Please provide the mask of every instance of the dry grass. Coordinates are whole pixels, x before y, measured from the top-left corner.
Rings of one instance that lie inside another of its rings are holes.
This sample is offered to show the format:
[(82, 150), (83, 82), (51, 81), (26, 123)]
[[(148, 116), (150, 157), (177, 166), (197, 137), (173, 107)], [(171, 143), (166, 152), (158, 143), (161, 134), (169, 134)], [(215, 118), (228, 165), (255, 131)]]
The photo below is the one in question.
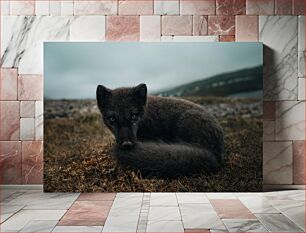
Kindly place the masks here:
[(80, 115), (73, 118), (69, 118), (49, 119), (45, 120), (45, 147), (44, 156), (45, 160), (44, 181), (44, 191), (81, 192), (177, 192), (241, 191), (261, 191), (262, 183), (262, 123), (260, 119), (246, 119), (238, 117), (232, 118), (223, 118), (219, 119), (225, 131), (225, 137), (227, 158), (223, 169), (217, 174), (209, 176), (205, 174), (196, 174), (191, 177), (183, 177), (176, 179), (157, 179), (153, 177), (142, 177), (141, 173), (130, 168), (123, 168), (117, 165), (116, 161), (109, 156), (109, 150), (113, 142), (113, 139), (110, 133), (101, 123), (101, 119), (99, 114), (90, 113), (92, 114), (85, 116)]

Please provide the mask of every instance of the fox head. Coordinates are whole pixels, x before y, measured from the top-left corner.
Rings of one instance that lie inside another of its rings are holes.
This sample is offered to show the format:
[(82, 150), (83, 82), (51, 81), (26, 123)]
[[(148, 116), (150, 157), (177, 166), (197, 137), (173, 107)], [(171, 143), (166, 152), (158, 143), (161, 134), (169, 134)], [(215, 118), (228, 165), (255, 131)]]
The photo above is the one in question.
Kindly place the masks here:
[(117, 143), (122, 149), (129, 149), (133, 148), (137, 141), (137, 133), (140, 122), (144, 114), (146, 105), (147, 97), (147, 88), (145, 84), (139, 84), (138, 86), (130, 88), (120, 88), (111, 90), (102, 85), (98, 85), (96, 92), (97, 103), (100, 111), (102, 115), (103, 120), (105, 124), (111, 131), (114, 135)]

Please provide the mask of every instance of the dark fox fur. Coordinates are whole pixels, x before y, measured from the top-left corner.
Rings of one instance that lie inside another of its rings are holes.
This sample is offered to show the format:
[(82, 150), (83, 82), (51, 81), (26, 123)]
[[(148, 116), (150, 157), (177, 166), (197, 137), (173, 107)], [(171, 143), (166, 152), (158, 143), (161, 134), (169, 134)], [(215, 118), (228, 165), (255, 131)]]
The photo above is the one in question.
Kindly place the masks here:
[(177, 98), (147, 96), (147, 88), (144, 83), (132, 88), (120, 88), (112, 90), (100, 85), (97, 88), (96, 94), (98, 106), (102, 114), (104, 122), (114, 135), (116, 139), (117, 145), (113, 149), (113, 153), (115, 157), (121, 164), (130, 166), (140, 170), (142, 174), (159, 176), (172, 177), (184, 175), (190, 175), (196, 172), (205, 171), (209, 173), (218, 171), (223, 160), (224, 156), (224, 145), (223, 130), (215, 118), (211, 115), (201, 106), (188, 101)]

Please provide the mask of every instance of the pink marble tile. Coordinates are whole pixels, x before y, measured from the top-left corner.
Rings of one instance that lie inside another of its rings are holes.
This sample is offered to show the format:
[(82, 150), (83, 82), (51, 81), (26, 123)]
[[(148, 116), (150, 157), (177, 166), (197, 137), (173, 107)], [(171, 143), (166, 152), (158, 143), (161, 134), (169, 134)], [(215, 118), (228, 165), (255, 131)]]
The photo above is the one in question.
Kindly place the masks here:
[(219, 37), (219, 41), (222, 42), (235, 42), (235, 36), (233, 35), (220, 35)]
[(292, 0), (275, 0), (275, 15), (292, 15)]
[(74, 15), (116, 15), (117, 13), (117, 0), (90, 1), (78, 0), (74, 0)]
[(77, 200), (80, 201), (113, 201), (115, 198), (116, 197), (116, 193), (81, 193)]
[(214, 15), (216, 9), (215, 0), (181, 0), (180, 3), (180, 14), (183, 15)]
[(241, 42), (254, 42), (258, 41), (259, 35), (259, 20), (258, 16), (236, 16), (236, 41)]
[(243, 204), (240, 200), (236, 199), (210, 199), (210, 201), (220, 218), (225, 219), (256, 219), (255, 215), (250, 212)]
[(1, 69), (0, 72), (0, 100), (17, 100), (17, 69)]
[(18, 78), (18, 99), (21, 100), (42, 100), (43, 96), (43, 77), (40, 75), (19, 75)]
[(246, 13), (246, 0), (216, 0), (216, 14), (219, 15), (245, 15)]
[(211, 35), (235, 35), (235, 16), (209, 16), (208, 19), (208, 34)]
[(202, 228), (196, 229), (197, 228), (193, 229), (184, 229), (184, 232), (187, 233), (210, 233), (210, 230), (208, 229), (200, 229)]
[(192, 35), (192, 16), (162, 16), (162, 35), (165, 36), (169, 35), (180, 36), (185, 36)]
[(43, 182), (43, 142), (41, 141), (23, 141), (22, 144), (22, 183), (25, 184), (42, 184)]
[(106, 21), (106, 40), (109, 41), (139, 41), (140, 35), (140, 23), (139, 16), (107, 16)]
[(266, 120), (275, 120), (275, 102), (273, 101), (264, 101), (263, 104), (263, 119)]
[(73, 226), (71, 225), (80, 226), (95, 226), (104, 225), (113, 201), (76, 201), (63, 217), (58, 224), (58, 225), (63, 226)]
[(0, 156), (1, 178), (0, 183), (3, 184), (21, 184), (21, 142), (19, 141), (0, 141)]
[(306, 147), (305, 141), (293, 141), (293, 183), (299, 185), (305, 184), (305, 145)]
[(274, 15), (274, 0), (246, 0), (246, 14), (249, 15)]
[(153, 13), (153, 9), (154, 3), (153, 5), (153, 0), (119, 0), (118, 6), (119, 8), (119, 15), (152, 15)]
[(34, 15), (35, 11), (35, 1), (33, 0), (11, 0), (10, 3), (10, 14), (13, 15)]
[(20, 117), (31, 118), (33, 118), (35, 114), (35, 101), (20, 101)]
[(20, 120), (19, 105), (19, 101), (1, 101), (0, 104), (0, 140), (5, 141), (15, 140), (19, 140)]
[(305, 0), (293, 0), (293, 15), (305, 15)]
[(200, 36), (207, 35), (208, 33), (208, 21), (207, 16), (200, 16), (197, 15), (193, 16), (193, 35), (196, 36)]

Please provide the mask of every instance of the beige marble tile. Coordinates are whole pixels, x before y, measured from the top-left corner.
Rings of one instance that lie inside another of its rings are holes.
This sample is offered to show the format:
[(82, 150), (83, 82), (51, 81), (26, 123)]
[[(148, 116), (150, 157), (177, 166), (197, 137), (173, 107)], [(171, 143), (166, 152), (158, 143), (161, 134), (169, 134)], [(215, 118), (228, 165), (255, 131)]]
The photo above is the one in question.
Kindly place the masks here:
[(35, 136), (34, 135), (35, 133), (35, 129), (34, 118), (21, 118), (20, 121), (20, 139), (23, 140), (34, 140)]
[(29, 118), (33, 118), (35, 114), (35, 101), (20, 101), (20, 117)]
[(297, 101), (280, 101), (276, 103), (276, 117), (275, 126), (276, 140), (305, 140), (305, 103)]
[(70, 41), (105, 41), (105, 16), (78, 16), (74, 17), (71, 21), (70, 28)]
[(154, 3), (154, 14), (157, 15), (179, 15), (179, 0), (155, 0)]
[(266, 141), (274, 141), (275, 139), (275, 122), (273, 121), (263, 121), (263, 140)]
[(264, 142), (263, 147), (263, 178), (264, 184), (293, 184), (293, 176), (292, 172), (293, 168), (292, 145), (292, 141), (286, 142)]
[(140, 16), (140, 41), (152, 42), (156, 41), (160, 41), (161, 35), (161, 17), (159, 16)]

